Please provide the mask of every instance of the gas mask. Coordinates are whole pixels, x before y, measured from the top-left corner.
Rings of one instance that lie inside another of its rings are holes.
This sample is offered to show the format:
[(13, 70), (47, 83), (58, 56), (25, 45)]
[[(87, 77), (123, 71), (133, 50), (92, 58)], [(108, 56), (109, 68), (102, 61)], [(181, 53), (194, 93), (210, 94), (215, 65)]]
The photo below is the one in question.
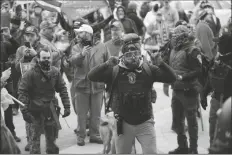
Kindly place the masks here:
[(142, 59), (141, 51), (140, 51), (138, 47), (132, 44), (131, 44), (128, 46), (123, 48), (123, 51), (127, 51), (129, 52), (125, 52), (122, 57), (122, 61), (127, 68), (131, 70), (134, 70), (140, 67), (140, 63)]

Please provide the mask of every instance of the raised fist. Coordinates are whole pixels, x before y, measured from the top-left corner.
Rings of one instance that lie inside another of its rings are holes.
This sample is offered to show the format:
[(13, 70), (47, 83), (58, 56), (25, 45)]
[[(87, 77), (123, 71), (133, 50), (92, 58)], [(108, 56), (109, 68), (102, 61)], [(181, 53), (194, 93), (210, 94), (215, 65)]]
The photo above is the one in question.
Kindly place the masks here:
[(118, 64), (118, 60), (120, 59), (116, 58), (118, 57), (112, 56), (107, 60), (106, 64), (111, 67), (113, 67), (117, 65)]

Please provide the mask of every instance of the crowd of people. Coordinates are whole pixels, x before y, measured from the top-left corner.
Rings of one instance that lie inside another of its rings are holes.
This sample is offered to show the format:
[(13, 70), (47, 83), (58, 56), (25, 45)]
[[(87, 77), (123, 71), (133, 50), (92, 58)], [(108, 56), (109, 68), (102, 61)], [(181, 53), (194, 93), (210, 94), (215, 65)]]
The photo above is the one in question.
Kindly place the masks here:
[[(207, 97), (212, 92), (209, 121), (210, 145), (209, 153), (232, 153), (231, 148), (231, 131), (220, 129), (216, 124), (224, 124), (218, 121), (217, 111), (229, 103), (223, 104), (232, 94), (232, 22), (230, 17), (227, 25), (221, 26), (219, 18), (215, 16), (214, 7), (207, 1), (198, 1), (193, 12), (186, 13), (178, 1), (174, 9), (170, 4), (171, 0), (144, 2), (139, 10), (136, 2), (123, 0), (112, 8), (108, 8), (109, 15), (105, 19), (99, 9), (82, 18), (78, 18), (72, 21), (61, 11), (53, 12), (46, 10), (36, 3), (30, 5), (29, 13), (20, 5), (16, 5), (9, 0), (2, 0), (1, 5), (1, 148), (1, 153), (19, 154), (20, 150), (16, 143), (22, 141), (16, 134), (13, 118), (21, 111), (25, 124), (27, 139), (25, 150), (33, 154), (40, 154), (40, 140), (41, 134), (45, 134), (46, 140), (46, 154), (59, 154), (59, 148), (55, 143), (61, 126), (58, 116), (67, 117), (71, 114), (70, 108), (73, 107), (77, 118), (77, 127), (74, 131), (77, 137), (77, 146), (84, 146), (86, 137), (88, 134), (90, 143), (104, 144), (99, 132), (101, 112), (104, 106), (106, 112), (113, 111), (116, 121), (116, 133), (113, 137), (115, 152), (110, 153), (130, 154), (136, 137), (141, 145), (143, 153), (150, 154), (157, 153), (152, 103), (156, 102), (156, 92), (153, 87), (154, 82), (164, 83), (164, 94), (169, 95), (169, 85), (173, 90), (171, 103), (172, 113), (172, 120), (171, 129), (176, 132), (178, 148), (169, 152), (169, 154), (198, 154), (198, 130), (197, 115), (201, 118), (198, 108), (207, 108)], [(56, 93), (58, 92), (65, 111), (61, 112)], [(63, 78), (64, 73), (72, 87), (68, 90)], [(228, 119), (231, 113), (224, 108), (223, 112), (227, 112), (226, 118), (221, 115), (220, 120)], [(217, 133), (223, 135), (221, 131), (230, 133), (220, 137)], [(148, 55), (147, 57), (141, 54), (145, 50)], [(189, 146), (187, 139), (186, 130), (189, 134)], [(185, 117), (188, 121), (185, 126)], [(229, 123), (223, 125), (232, 125)]]

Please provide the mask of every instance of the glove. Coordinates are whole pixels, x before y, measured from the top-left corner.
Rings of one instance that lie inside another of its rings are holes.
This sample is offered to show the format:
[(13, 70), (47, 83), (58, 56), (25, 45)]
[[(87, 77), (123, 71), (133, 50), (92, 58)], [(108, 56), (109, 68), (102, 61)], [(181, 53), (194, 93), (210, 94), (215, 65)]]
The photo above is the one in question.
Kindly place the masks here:
[(201, 101), (201, 105), (204, 110), (206, 110), (207, 105), (208, 107), (207, 100), (207, 99), (202, 99)]
[(35, 119), (30, 113), (23, 113), (23, 118), (26, 122), (31, 123), (32, 123), (36, 120)]
[(70, 113), (70, 108), (66, 108), (64, 109), (64, 113), (62, 117), (63, 118), (69, 116), (71, 112)]
[(112, 56), (107, 60), (106, 64), (111, 67), (113, 67), (117, 65), (119, 60), (118, 59), (117, 57), (113, 56)]

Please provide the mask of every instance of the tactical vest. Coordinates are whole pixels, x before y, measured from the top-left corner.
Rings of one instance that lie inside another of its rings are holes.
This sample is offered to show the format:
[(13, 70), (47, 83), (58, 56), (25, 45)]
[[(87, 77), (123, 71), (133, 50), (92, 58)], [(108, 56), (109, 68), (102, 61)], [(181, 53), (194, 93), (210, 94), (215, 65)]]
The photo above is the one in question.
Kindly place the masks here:
[(212, 88), (215, 93), (224, 93), (225, 91), (225, 87), (230, 83), (227, 83), (226, 79), (230, 71), (231, 73), (232, 69), (230, 66), (229, 66), (223, 63), (217, 62), (215, 62), (213, 66), (210, 68), (209, 75), (210, 83)]
[(119, 115), (128, 123), (133, 125), (137, 125), (142, 123), (151, 118), (152, 107), (151, 102), (151, 96), (152, 84), (150, 76), (143, 70), (141, 73), (135, 72), (130, 72), (126, 70), (122, 70), (119, 74), (117, 80), (116, 86), (118, 91), (119, 99)]
[(187, 52), (183, 50), (178, 51), (172, 50), (170, 56), (170, 61), (169, 59), (170, 64), (169, 62), (170, 65), (174, 70), (176, 74), (181, 75), (182, 75), (191, 71), (189, 68), (189, 65), (187, 59), (188, 61), (187, 57), (188, 53), (189, 53), (191, 52)]

